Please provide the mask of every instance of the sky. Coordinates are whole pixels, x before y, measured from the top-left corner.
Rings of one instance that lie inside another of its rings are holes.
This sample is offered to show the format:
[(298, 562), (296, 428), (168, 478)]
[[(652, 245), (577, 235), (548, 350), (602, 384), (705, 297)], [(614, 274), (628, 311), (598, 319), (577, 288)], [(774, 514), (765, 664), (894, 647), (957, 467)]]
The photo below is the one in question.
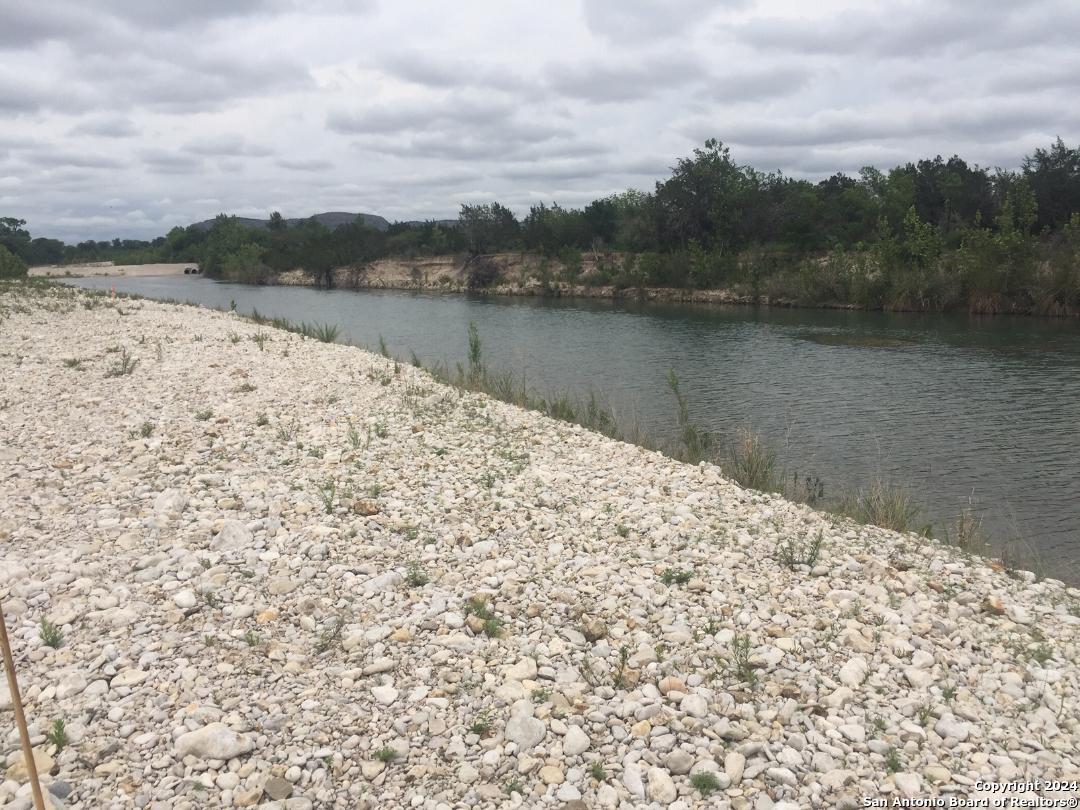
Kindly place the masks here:
[(453, 3), (413, 0), (0, 0), (0, 215), (26, 219), (33, 235), (65, 239), (149, 238), (223, 212), (263, 218), (275, 209), (290, 217), (331, 210), (376, 213), (390, 219), (454, 218), (461, 204), (498, 200), (521, 214), (540, 201), (574, 207), (627, 188), (651, 189), (676, 161), (713, 136), (730, 146), (736, 162), (811, 180), (873, 164), (884, 169), (923, 157), (959, 155), (982, 166), (1017, 168), (1025, 155), (1059, 137), (1080, 144), (1080, 3), (1074, 0), (895, 0), (876, 3), (833, 0), (457, 0)]

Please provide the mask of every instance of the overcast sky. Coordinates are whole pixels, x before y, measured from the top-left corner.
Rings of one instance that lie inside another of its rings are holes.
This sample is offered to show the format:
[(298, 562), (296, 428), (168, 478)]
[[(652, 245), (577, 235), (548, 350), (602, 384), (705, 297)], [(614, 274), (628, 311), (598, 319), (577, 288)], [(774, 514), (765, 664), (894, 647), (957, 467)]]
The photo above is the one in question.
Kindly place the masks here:
[(896, 0), (888, 3), (788, 0), (470, 0), (413, 2), (382, 0), (0, 0), (0, 215), (26, 218), (33, 233), (66, 239), (154, 236), (223, 211), (250, 216), (303, 216), (325, 210), (370, 211), (392, 220), (454, 217), (461, 203), (498, 199), (521, 213), (540, 200), (574, 206), (625, 188), (651, 188), (673, 162), (711, 136), (730, 144), (736, 161), (811, 179), (873, 163), (884, 169), (913, 158), (956, 153), (981, 165), (1017, 167), (1023, 155), (1061, 135), (1071, 146), (1080, 141), (1080, 2), (1073, 0)]

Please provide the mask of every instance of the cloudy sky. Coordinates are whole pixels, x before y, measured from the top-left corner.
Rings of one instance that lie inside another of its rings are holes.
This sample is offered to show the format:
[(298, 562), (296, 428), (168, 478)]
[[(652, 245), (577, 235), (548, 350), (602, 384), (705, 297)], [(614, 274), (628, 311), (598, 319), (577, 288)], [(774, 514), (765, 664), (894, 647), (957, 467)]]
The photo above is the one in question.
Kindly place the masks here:
[(887, 168), (913, 158), (957, 153), (982, 165), (1016, 167), (1024, 154), (1058, 136), (1080, 143), (1080, 3), (1074, 0), (897, 0), (888, 3), (788, 0), (425, 0), (0, 0), (0, 215), (26, 218), (33, 233), (66, 239), (149, 237), (223, 211), (257, 217), (276, 209), (291, 217), (327, 210), (366, 211), (397, 219), (453, 217), (461, 203), (498, 199), (521, 213), (540, 199), (575, 206), (626, 187), (650, 188), (675, 160), (710, 136), (728, 143), (738, 161), (811, 179), (869, 164)]

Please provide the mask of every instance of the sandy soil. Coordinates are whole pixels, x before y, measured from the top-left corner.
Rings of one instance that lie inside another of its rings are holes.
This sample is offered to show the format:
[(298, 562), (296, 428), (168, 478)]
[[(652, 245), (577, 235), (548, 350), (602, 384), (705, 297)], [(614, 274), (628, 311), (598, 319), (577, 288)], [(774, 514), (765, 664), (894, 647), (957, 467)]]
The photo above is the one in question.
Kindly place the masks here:
[(146, 276), (183, 275), (186, 268), (198, 267), (197, 263), (169, 263), (130, 265), (115, 265), (111, 263), (90, 263), (78, 265), (52, 265), (29, 268), (28, 274), (33, 277), (66, 276), (121, 276), (125, 277)]

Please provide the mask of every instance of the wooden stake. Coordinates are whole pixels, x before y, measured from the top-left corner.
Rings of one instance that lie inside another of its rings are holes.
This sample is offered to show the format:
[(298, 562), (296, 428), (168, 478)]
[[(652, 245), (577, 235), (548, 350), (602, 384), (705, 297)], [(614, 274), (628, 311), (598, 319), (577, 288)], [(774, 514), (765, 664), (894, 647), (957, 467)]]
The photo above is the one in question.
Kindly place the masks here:
[(12, 654), (3, 613), (2, 604), (0, 604), (0, 646), (2, 650), (6, 675), (11, 695), (16, 722), (20, 733), (24, 760), (33, 795), (35, 806), (38, 810), (47, 810), (39, 782), (36, 766), (16, 676)]

